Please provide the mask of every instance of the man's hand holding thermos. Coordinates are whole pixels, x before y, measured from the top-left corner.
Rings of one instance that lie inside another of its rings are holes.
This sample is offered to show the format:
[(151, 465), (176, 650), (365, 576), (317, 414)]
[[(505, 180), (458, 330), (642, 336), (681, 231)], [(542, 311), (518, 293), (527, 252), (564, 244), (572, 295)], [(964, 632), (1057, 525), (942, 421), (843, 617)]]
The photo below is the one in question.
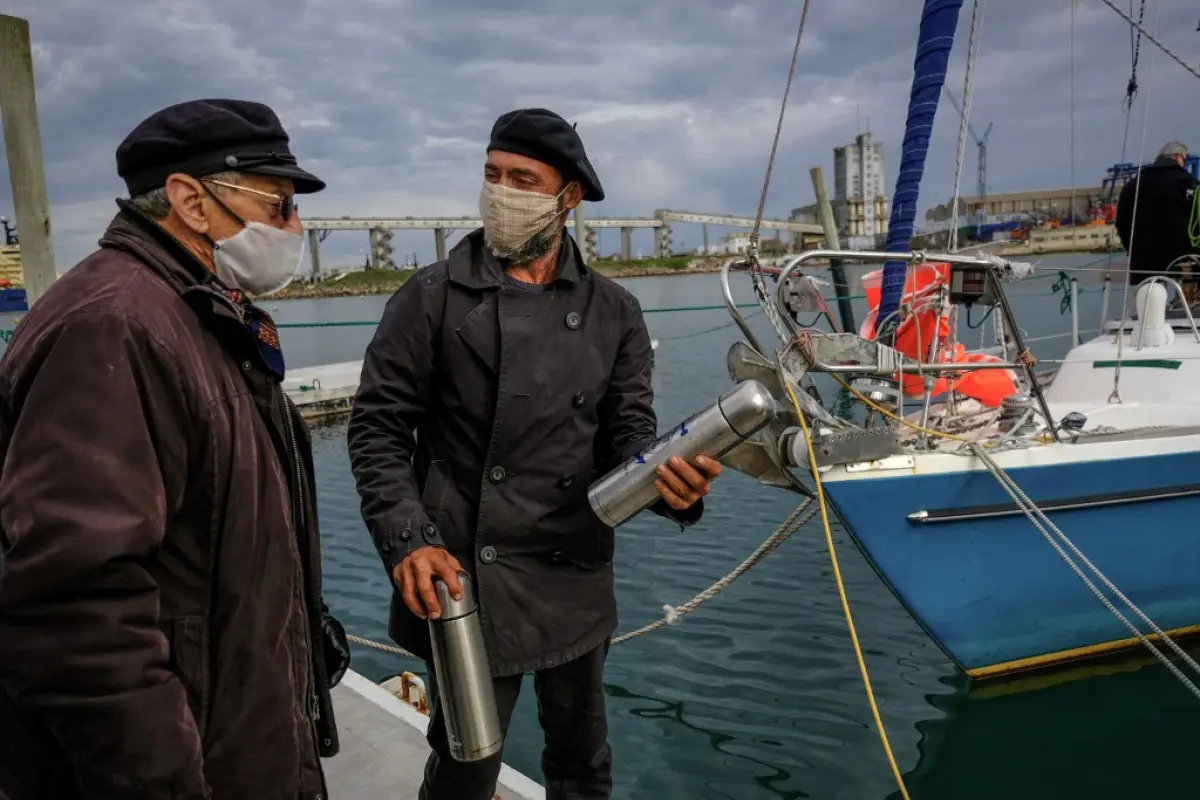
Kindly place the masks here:
[(464, 571), (457, 559), (442, 547), (426, 546), (413, 551), (394, 569), (392, 577), (408, 609), (422, 619), (439, 619), (442, 612), (433, 584), (435, 576), (445, 582), (453, 598), (457, 601), (463, 598), (463, 588), (458, 576), (459, 571)]

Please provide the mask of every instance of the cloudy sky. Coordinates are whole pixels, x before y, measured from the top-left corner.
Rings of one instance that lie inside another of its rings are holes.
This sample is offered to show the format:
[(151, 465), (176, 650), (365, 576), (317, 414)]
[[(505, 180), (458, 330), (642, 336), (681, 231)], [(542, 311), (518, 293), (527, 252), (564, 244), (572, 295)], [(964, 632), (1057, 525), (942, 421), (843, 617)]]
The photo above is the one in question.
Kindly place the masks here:
[[(269, 102), (288, 126), (297, 155), (328, 182), (329, 190), (302, 203), (307, 216), (418, 216), (474, 214), (489, 126), (499, 114), (516, 107), (545, 106), (576, 122), (609, 197), (588, 210), (592, 216), (650, 216), (656, 208), (754, 214), (800, 10), (801, 0), (612, 0), (588, 4), (532, 0), (5, 0), (4, 12), (30, 19), (57, 259), (61, 271), (87, 253), (108, 221), (123, 187), (116, 178), (113, 151), (128, 130), (157, 108), (196, 97), (230, 96)], [(986, 6), (972, 113), (978, 132), (991, 123), (988, 183), (991, 192), (1070, 186), (1098, 185), (1106, 167), (1119, 160), (1126, 126), (1120, 103), (1131, 69), (1129, 25), (1098, 0), (1079, 0), (1074, 21), (1074, 143), (1071, 138), (1071, 0), (994, 0)], [(832, 150), (868, 126), (885, 143), (889, 186), (894, 182), (911, 78), (921, 0), (813, 0), (768, 207), (771, 217), (813, 200), (807, 168), (823, 164), (831, 184)], [(1149, 158), (1166, 140), (1179, 139), (1200, 150), (1200, 82), (1144, 42), (1128, 146), (1128, 159)], [(1190, 0), (1147, 0), (1145, 25), (1191, 64), (1200, 66), (1200, 9)], [(943, 102), (922, 192), (922, 207), (949, 199), (952, 190), (958, 120), (951, 106)], [(965, 0), (949, 83), (961, 95), (971, 1)], [(397, 252), (432, 257), (432, 233), (397, 234)], [(336, 258), (353, 260), (367, 235), (341, 232), (327, 242)], [(675, 244), (699, 245), (699, 228), (680, 225)], [(969, 148), (962, 193), (974, 193), (975, 154)], [(7, 168), (4, 164), (0, 208), (9, 211)], [(614, 230), (601, 236), (603, 252), (619, 247)]]

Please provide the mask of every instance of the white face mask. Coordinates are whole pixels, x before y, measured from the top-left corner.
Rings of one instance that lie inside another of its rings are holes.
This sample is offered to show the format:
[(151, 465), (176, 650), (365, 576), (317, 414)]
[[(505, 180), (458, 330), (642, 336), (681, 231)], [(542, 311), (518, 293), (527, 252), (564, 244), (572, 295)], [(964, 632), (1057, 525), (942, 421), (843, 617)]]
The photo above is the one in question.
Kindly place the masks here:
[(214, 246), (214, 270), (217, 277), (231, 288), (236, 288), (252, 295), (269, 295), (280, 291), (288, 285), (299, 271), (305, 250), (305, 241), (302, 235), (256, 222), (250, 221), (233, 237), (216, 242)]
[(523, 246), (544, 231), (556, 224), (563, 210), (559, 208), (559, 200), (566, 191), (566, 186), (557, 196), (511, 188), (499, 183), (484, 181), (479, 198), (479, 209), (487, 242), (499, 258), (507, 258), (520, 252)]

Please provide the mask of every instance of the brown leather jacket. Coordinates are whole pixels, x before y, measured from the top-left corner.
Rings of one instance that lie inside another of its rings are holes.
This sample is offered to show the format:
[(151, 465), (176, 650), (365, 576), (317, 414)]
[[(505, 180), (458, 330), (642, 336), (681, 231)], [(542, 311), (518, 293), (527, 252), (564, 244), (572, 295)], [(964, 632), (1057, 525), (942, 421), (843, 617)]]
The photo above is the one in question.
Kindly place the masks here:
[(337, 750), (322, 632), (320, 549), (307, 429), (270, 374), (236, 307), (205, 284), (206, 270), (159, 228), (124, 206), (101, 240), (101, 249), (64, 275), (22, 320), (0, 365), (0, 544), (8, 552), (0, 604), (0, 793), (4, 800), (55, 798), (321, 798), (327, 795), (319, 758)]

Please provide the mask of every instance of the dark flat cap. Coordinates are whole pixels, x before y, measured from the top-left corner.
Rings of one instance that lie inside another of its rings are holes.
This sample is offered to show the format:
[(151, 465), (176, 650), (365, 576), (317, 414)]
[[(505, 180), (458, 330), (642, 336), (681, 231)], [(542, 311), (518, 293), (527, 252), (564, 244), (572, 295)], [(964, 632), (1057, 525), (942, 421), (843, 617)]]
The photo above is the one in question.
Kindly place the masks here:
[(289, 138), (275, 113), (266, 105), (254, 102), (223, 99), (206, 99), (181, 103), (156, 112), (137, 126), (118, 147), (116, 157), (118, 174), (125, 182), (131, 197), (164, 186), (168, 175), (178, 173), (199, 177), (225, 171), (235, 171), (284, 178), (293, 181), (296, 193), (314, 193), (326, 188), (324, 182), (299, 167), (288, 146)]
[(524, 156), (552, 166), (564, 175), (565, 179), (578, 181), (582, 187), (584, 200), (595, 202), (604, 200), (604, 193), (597, 176), (586, 156), (583, 144), (574, 127), (556, 114), (546, 109), (536, 108), (511, 111), (501, 116), (493, 126), (487, 152), (498, 150)]

